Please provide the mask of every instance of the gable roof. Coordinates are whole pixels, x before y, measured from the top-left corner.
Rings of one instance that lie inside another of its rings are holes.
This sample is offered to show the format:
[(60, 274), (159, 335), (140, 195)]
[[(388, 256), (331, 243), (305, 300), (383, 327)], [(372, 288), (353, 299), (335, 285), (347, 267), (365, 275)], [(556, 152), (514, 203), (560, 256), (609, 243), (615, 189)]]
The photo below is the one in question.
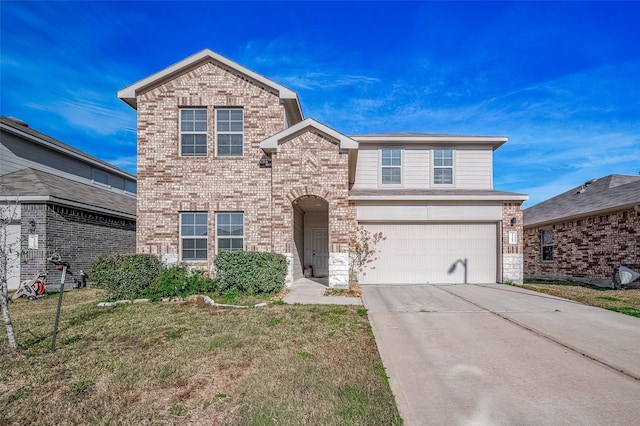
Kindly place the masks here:
[(633, 176), (612, 174), (602, 178), (591, 180), (566, 192), (524, 210), (524, 226), (541, 225), (564, 221), (574, 218), (594, 215), (601, 213), (629, 208), (640, 204), (640, 176)]
[(396, 143), (409, 144), (413, 143), (420, 144), (429, 143), (433, 144), (444, 143), (469, 144), (474, 145), (491, 145), (494, 151), (508, 141), (508, 137), (502, 136), (482, 136), (456, 135), (421, 133), (399, 132), (394, 133), (388, 133), (353, 135), (350, 137), (360, 143)]
[(337, 140), (340, 149), (358, 149), (358, 144), (356, 141), (329, 127), (311, 118), (308, 118), (264, 140), (260, 144), (260, 148), (267, 152), (277, 151), (281, 141), (286, 141), (311, 129), (320, 132), (333, 139)]
[(68, 206), (132, 220), (136, 219), (136, 196), (128, 195), (82, 183), (52, 174), (30, 168), (27, 168), (0, 176), (0, 187), (3, 198), (10, 199), (19, 195), (19, 202), (46, 202)]
[(303, 120), (303, 115), (297, 94), (293, 91), (222, 56), (208, 49), (203, 50), (180, 61), (133, 84), (118, 91), (118, 97), (137, 110), (137, 96), (157, 86), (173, 79), (207, 62), (212, 62), (232, 73), (252, 82), (266, 90), (278, 95), (285, 106), (288, 115), (294, 123)]
[(29, 127), (27, 123), (12, 117), (0, 116), (0, 129), (47, 148), (61, 153), (97, 167), (103, 169), (130, 180), (136, 181), (136, 176), (107, 162), (75, 148), (67, 144)]

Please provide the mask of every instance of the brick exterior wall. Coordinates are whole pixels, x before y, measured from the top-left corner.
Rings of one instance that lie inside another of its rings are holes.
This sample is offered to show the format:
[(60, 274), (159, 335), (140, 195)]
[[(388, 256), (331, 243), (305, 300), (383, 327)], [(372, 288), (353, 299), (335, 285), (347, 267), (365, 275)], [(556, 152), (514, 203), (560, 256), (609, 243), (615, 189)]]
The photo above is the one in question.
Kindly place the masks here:
[[(576, 280), (603, 286), (611, 286), (613, 268), (623, 265), (637, 271), (640, 271), (640, 219), (634, 208), (615, 212), (578, 219), (541, 227), (528, 227), (525, 231), (525, 259), (524, 270), (525, 276), (535, 278)], [(552, 229), (554, 234), (553, 249), (553, 260), (543, 262), (541, 252), (541, 229)]]
[[(274, 236), (272, 232), (271, 169), (259, 166), (264, 154), (258, 145), (261, 141), (284, 129), (285, 112), (277, 96), (211, 63), (205, 63), (188, 73), (166, 83), (138, 97), (138, 230), (136, 243), (138, 252), (159, 254), (169, 261), (179, 261), (179, 212), (205, 212), (209, 213), (208, 240), (209, 261), (192, 263), (213, 272), (213, 254), (216, 250), (215, 233), (215, 212), (243, 212), (245, 219), (245, 250), (271, 251)], [(215, 107), (242, 107), (244, 111), (244, 157), (215, 157)], [(208, 112), (208, 155), (200, 157), (180, 157), (179, 152), (179, 107), (205, 107)]]
[[(22, 236), (22, 251), (27, 254), (22, 259), (27, 262), (21, 265), (21, 280), (31, 279), (40, 271), (48, 271), (48, 282), (55, 284), (60, 283), (60, 272), (45, 258), (57, 252), (63, 260), (70, 263), (72, 271), (83, 270), (88, 273), (92, 264), (100, 255), (118, 252), (123, 253), (134, 253), (135, 247), (136, 221), (107, 216), (55, 205), (41, 204), (22, 204), (21, 230)], [(28, 234), (38, 234), (38, 250), (28, 250)], [(66, 284), (70, 286), (73, 282), (71, 277), (67, 277)], [(35, 222), (35, 231), (31, 232), (31, 219)]]
[[(272, 154), (271, 167), (264, 167), (265, 154), (259, 147), (260, 142), (285, 129), (285, 112), (278, 96), (212, 63), (205, 64), (138, 97), (138, 228), (136, 244), (138, 252), (159, 254), (168, 262), (180, 261), (180, 212), (208, 212), (208, 261), (190, 263), (214, 273), (216, 212), (243, 212), (245, 221), (244, 240), (245, 251), (273, 251), (285, 254), (291, 259), (294, 252), (293, 223), (293, 200), (304, 196), (319, 196), (329, 202), (329, 249), (331, 253), (347, 253), (348, 240), (347, 231), (355, 227), (355, 208), (348, 203), (348, 155), (340, 153), (336, 143), (314, 133), (305, 133), (283, 144), (281, 152)], [(216, 157), (215, 152), (215, 111), (216, 107), (236, 107), (244, 109), (244, 157)], [(208, 110), (208, 155), (200, 157), (180, 157), (179, 111), (181, 107), (200, 107)]]
[(349, 238), (357, 228), (355, 206), (348, 202), (348, 154), (340, 152), (338, 143), (312, 131), (308, 131), (281, 144), (279, 153), (273, 153), (273, 220), (274, 250), (283, 253), (296, 253), (300, 251), (299, 247), (294, 247), (294, 221), (293, 202), (301, 197), (316, 196), (328, 202), (329, 272), (329, 286), (334, 287), (348, 287), (348, 265), (346, 261), (348, 250)]
[[(524, 247), (523, 222), (523, 216), (522, 203), (503, 203), (502, 224), (502, 239), (501, 243), (502, 251), (502, 282), (510, 281), (516, 284), (523, 284), (523, 265), (524, 261), (523, 257)], [(509, 236), (511, 232), (515, 232), (517, 240), (515, 244), (510, 243)], [(511, 222), (512, 218), (516, 218), (516, 223), (512, 225)]]

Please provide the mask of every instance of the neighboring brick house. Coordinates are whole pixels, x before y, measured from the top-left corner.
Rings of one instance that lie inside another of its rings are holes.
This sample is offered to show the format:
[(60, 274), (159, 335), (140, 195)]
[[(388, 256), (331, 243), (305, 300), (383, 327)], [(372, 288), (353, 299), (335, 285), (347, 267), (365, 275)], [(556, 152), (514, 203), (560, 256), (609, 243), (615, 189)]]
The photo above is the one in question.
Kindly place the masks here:
[[(167, 262), (183, 261), (213, 272), (213, 261), (218, 250), (229, 249), (283, 252), (289, 260), (288, 285), (301, 277), (306, 266), (313, 266), (314, 276), (327, 276), (331, 287), (345, 287), (348, 283), (348, 245), (359, 224), (373, 232), (382, 231), (387, 238), (380, 246), (381, 253), (372, 270), (361, 281), (367, 283), (406, 284), (440, 282), (492, 282), (507, 280), (522, 282), (522, 203), (528, 196), (493, 190), (493, 151), (506, 142), (508, 138), (400, 133), (350, 137), (303, 115), (296, 93), (211, 51), (204, 50), (117, 92), (119, 97), (138, 111), (138, 205), (137, 252), (160, 254)], [(453, 265), (466, 260), (466, 271), (448, 272)]]
[[(46, 261), (47, 256), (56, 253), (71, 264), (73, 270), (83, 270), (88, 272), (92, 263), (99, 255), (114, 252), (135, 252), (135, 235), (136, 177), (129, 173), (31, 128), (22, 121), (0, 116), (0, 209), (6, 213), (10, 207), (12, 219), (7, 228), (8, 246), (22, 252), (22, 258), (12, 257), (8, 273), (9, 289), (17, 288), (21, 280), (29, 279), (40, 272), (48, 271), (50, 283), (59, 283), (60, 277), (54, 266)], [(69, 277), (67, 284), (73, 283)]]
[(576, 280), (600, 286), (610, 287), (614, 268), (622, 265), (638, 271), (640, 266), (640, 176), (629, 176), (613, 174), (599, 179), (594, 179), (555, 197), (528, 208), (524, 212), (525, 246), (525, 277), (549, 279)]

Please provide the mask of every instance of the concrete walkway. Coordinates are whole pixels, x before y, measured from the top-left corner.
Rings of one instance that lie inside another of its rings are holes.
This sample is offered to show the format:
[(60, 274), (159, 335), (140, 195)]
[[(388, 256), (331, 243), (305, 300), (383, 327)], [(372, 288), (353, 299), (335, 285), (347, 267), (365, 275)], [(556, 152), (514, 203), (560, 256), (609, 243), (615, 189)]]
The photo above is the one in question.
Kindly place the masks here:
[(289, 293), (283, 298), (284, 302), (291, 304), (324, 304), (347, 305), (362, 305), (362, 300), (358, 297), (330, 296), (324, 296), (324, 292), (328, 287), (326, 278), (322, 279), (311, 279), (303, 278), (296, 281)]
[(509, 286), (499, 285), (432, 285), (426, 286), (363, 287), (363, 298), (377, 343), (398, 407), (406, 425), (556, 425), (637, 425), (640, 418), (640, 319)]

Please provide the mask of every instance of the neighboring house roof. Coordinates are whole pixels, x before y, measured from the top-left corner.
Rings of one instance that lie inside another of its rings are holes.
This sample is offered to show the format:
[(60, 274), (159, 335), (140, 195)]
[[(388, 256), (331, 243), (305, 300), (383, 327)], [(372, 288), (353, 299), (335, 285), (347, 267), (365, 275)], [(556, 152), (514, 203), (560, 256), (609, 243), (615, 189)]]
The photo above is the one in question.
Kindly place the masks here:
[(135, 220), (136, 216), (136, 196), (116, 192), (64, 178), (56, 175), (28, 168), (14, 172), (0, 176), (0, 191), (3, 199), (19, 196), (19, 202), (46, 202), (68, 206), (114, 216)]
[(73, 158), (79, 159), (94, 166), (103, 169), (130, 180), (136, 181), (136, 176), (105, 161), (90, 155), (52, 137), (31, 128), (25, 122), (11, 117), (0, 116), (0, 129), (11, 133), (52, 150), (60, 152)]
[(137, 110), (137, 96), (151, 89), (167, 82), (207, 62), (211, 61), (230, 72), (249, 80), (279, 96), (294, 124), (303, 119), (303, 115), (297, 94), (293, 91), (222, 56), (208, 49), (204, 49), (154, 74), (118, 91), (118, 97)]
[(500, 136), (480, 136), (458, 135), (433, 134), (425, 133), (414, 133), (400, 132), (398, 133), (364, 134), (362, 135), (353, 135), (350, 137), (360, 143), (400, 143), (404, 144), (411, 143), (416, 143), (420, 144), (429, 143), (440, 143), (475, 144), (483, 144), (481, 145), (491, 144), (494, 151), (508, 141), (508, 137)]
[(640, 176), (633, 176), (613, 174), (599, 179), (595, 179), (561, 194), (524, 210), (524, 225), (528, 227), (560, 222), (575, 218), (629, 208), (640, 204)]
[(289, 140), (311, 129), (318, 131), (331, 138), (336, 140), (339, 144), (340, 149), (358, 149), (358, 143), (354, 140), (331, 128), (311, 118), (308, 118), (264, 140), (260, 144), (260, 148), (267, 152), (277, 151), (281, 141)]
[(349, 191), (349, 199), (356, 201), (381, 201), (385, 200), (404, 201), (458, 201), (471, 201), (475, 200), (480, 201), (524, 201), (528, 199), (527, 195), (523, 194), (493, 190), (475, 190), (453, 189), (353, 189)]

